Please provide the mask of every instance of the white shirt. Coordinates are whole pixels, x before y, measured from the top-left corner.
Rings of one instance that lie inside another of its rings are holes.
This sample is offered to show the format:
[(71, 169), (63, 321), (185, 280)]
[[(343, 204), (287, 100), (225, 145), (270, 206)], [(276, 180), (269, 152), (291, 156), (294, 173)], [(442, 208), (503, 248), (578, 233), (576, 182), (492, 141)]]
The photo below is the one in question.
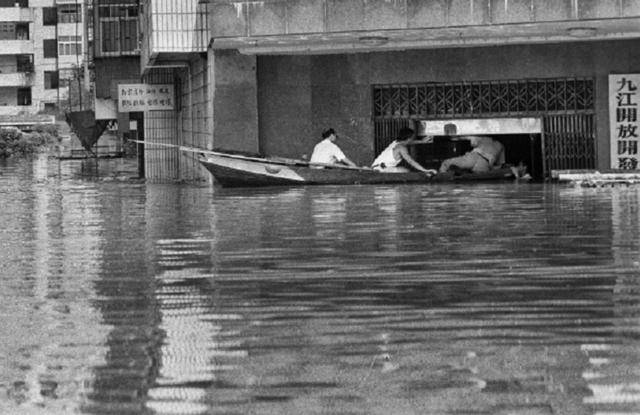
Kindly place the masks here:
[(317, 163), (334, 164), (343, 160), (346, 158), (344, 154), (339, 147), (335, 144), (328, 138), (326, 138), (320, 142), (315, 146), (312, 154), (310, 160), (311, 163)]
[[(401, 159), (396, 159), (394, 154), (394, 150), (397, 145), (399, 141), (395, 140), (384, 149), (378, 156), (374, 161), (372, 165), (374, 169), (381, 169), (395, 167), (400, 163)], [(381, 166), (384, 164), (384, 168)]]

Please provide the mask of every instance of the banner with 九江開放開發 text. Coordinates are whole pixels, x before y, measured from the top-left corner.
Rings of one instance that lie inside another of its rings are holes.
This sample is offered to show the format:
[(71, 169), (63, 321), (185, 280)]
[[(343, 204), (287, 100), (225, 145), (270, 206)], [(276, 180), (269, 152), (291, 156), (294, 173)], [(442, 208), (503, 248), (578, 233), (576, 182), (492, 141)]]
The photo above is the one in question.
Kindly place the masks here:
[(640, 92), (637, 88), (640, 84), (640, 74), (609, 74), (609, 104), (610, 126), (610, 143), (611, 169), (636, 170), (640, 167), (638, 150), (640, 138), (640, 123), (638, 119), (638, 107), (640, 103)]
[(132, 112), (162, 110), (174, 110), (174, 89), (173, 85), (167, 84), (120, 84), (118, 87), (118, 112)]

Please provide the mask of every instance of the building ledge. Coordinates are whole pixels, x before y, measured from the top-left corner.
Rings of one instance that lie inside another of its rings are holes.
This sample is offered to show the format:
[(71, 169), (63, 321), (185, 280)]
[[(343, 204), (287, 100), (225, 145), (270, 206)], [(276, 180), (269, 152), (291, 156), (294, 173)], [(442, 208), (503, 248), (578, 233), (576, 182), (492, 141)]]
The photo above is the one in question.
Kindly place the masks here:
[(632, 18), (606, 19), (586, 21), (565, 21), (469, 26), (341, 32), (329, 32), (302, 34), (292, 34), (213, 38), (210, 45), (214, 49), (238, 49), (241, 53), (252, 54), (293, 54), (355, 52), (458, 47), (485, 46), (533, 43), (547, 43), (640, 38), (640, 17)]

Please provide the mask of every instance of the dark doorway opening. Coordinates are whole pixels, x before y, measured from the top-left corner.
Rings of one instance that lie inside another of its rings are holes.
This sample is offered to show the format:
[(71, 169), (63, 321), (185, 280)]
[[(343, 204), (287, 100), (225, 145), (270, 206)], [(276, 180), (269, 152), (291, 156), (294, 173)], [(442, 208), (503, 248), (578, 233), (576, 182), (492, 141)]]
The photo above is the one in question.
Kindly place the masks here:
[[(542, 153), (542, 134), (502, 134), (500, 135), (489, 135), (494, 139), (501, 142), (505, 148), (505, 162), (510, 165), (517, 166), (521, 164), (527, 167), (527, 171), (534, 180), (544, 180), (544, 170)], [(426, 168), (437, 170), (444, 159), (463, 155), (467, 152), (472, 150), (469, 140), (446, 136), (435, 136), (432, 143), (413, 145), (411, 151), (413, 157)]]

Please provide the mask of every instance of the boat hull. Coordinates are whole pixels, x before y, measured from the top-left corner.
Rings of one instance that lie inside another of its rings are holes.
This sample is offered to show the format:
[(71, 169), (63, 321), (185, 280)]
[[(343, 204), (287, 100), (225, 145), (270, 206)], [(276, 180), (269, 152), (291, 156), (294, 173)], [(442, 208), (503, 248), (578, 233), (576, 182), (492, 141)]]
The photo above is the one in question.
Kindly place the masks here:
[(415, 183), (431, 183), (460, 181), (513, 179), (514, 176), (510, 169), (495, 170), (489, 173), (479, 174), (455, 175), (451, 173), (438, 174), (430, 178), (421, 172), (387, 173), (364, 168), (333, 167), (321, 168), (315, 168), (303, 161), (281, 161), (259, 158), (247, 157), (230, 154), (220, 153), (216, 154), (208, 154), (198, 160), (211, 173), (218, 183), (224, 187), (242, 187), (316, 185), (388, 184)]

